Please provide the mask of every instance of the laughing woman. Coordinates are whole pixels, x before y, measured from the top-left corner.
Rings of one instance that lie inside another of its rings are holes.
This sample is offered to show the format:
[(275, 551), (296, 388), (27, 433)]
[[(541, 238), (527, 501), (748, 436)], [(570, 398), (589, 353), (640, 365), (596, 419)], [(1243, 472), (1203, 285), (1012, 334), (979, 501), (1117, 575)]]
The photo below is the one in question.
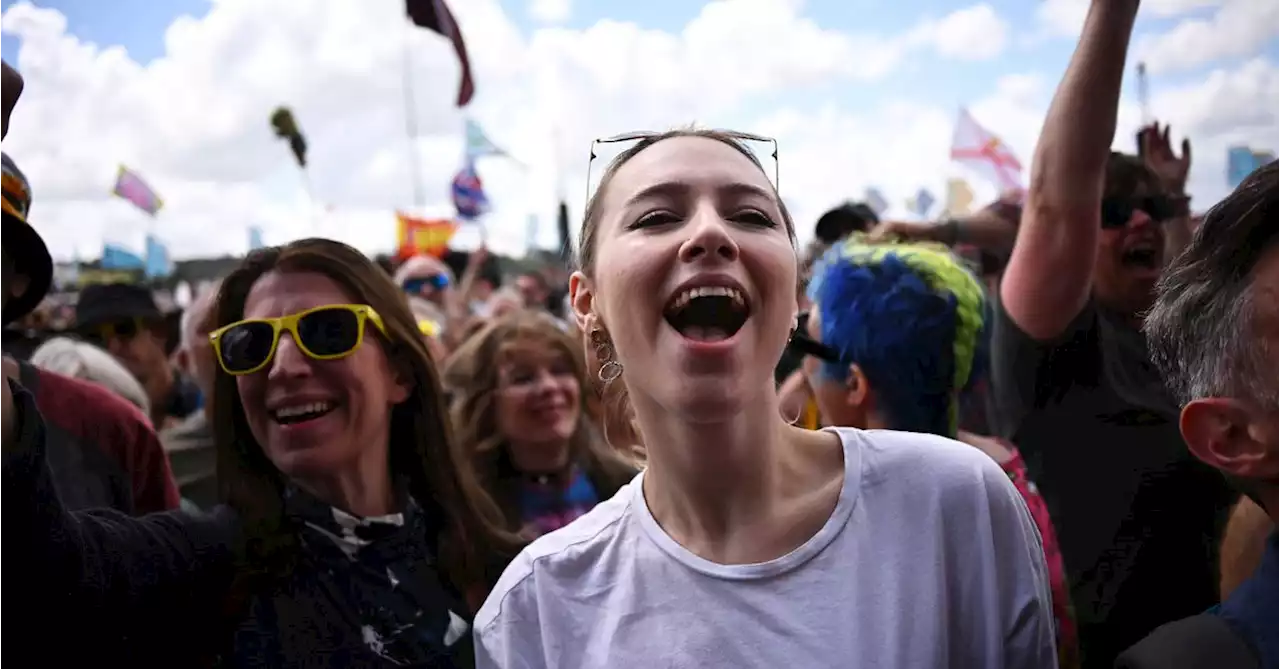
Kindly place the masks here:
[(221, 370), (212, 400), (224, 505), (208, 516), (167, 513), (133, 519), (109, 512), (68, 513), (56, 497), (46, 462), (44, 426), (28, 392), (5, 387), (5, 538), (24, 548), (5, 557), (6, 603), (19, 602), (25, 613), (6, 627), (6, 636), (40, 653), (42, 665), (198, 666), (214, 661), (234, 667), (449, 667), (470, 665), (468, 598), (486, 591), (483, 564), (517, 544), (495, 517), (484, 518), (456, 475), (436, 371), (402, 295), (375, 265), (352, 247), (313, 238), (253, 253), (223, 283), (217, 310), (220, 327), (210, 335)]
[(774, 187), (751, 152), (731, 133), (677, 131), (646, 136), (612, 162), (586, 209), (579, 252), (581, 267), (570, 283), (574, 313), (583, 331), (601, 339), (609, 380), (625, 386), (647, 449), (647, 469), (620, 492), (568, 527), (535, 540), (508, 568), (476, 617), (477, 666), (486, 668), (605, 667), (615, 668), (933, 667), (1040, 668), (1056, 666), (1051, 600), (1035, 526), (1013, 485), (994, 462), (974, 449), (939, 436), (843, 428), (812, 432), (788, 425), (781, 415), (772, 373), (796, 320), (797, 257), (792, 224)]

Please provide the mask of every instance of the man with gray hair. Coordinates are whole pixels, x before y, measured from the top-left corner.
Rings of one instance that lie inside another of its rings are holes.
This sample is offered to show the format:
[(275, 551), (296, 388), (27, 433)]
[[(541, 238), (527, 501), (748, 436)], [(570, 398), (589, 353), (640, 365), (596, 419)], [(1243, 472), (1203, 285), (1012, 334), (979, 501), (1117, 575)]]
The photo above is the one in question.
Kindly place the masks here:
[(1156, 301), (1147, 316), (1144, 327), (1153, 360), (1182, 409), (1179, 426), (1189, 450), (1196, 458), (1217, 469), (1241, 492), (1266, 511), (1273, 526), (1262, 561), (1250, 579), (1236, 588), (1227, 599), (1204, 614), (1166, 624), (1119, 656), (1117, 668), (1277, 667), (1278, 588), (1277, 577), (1277, 538), (1278, 420), (1277, 388), (1280, 344), (1277, 248), (1277, 162), (1254, 171), (1229, 197), (1209, 211), (1191, 242), (1159, 282)]
[(175, 426), (162, 430), (160, 437), (166, 451), (183, 500), (203, 509), (211, 509), (218, 501), (216, 474), (216, 450), (209, 420), (210, 404), (216, 372), (216, 362), (209, 337), (215, 317), (216, 299), (220, 284), (216, 283), (202, 287), (182, 315), (179, 350), (175, 353), (175, 365), (198, 385), (203, 399), (202, 407)]

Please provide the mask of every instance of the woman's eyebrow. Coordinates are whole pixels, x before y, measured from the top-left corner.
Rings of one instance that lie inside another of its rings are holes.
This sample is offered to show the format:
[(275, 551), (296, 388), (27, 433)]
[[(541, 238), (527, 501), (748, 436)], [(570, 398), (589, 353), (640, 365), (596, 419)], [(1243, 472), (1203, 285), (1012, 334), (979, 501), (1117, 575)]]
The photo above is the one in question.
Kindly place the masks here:
[[(641, 201), (654, 198), (668, 198), (677, 199), (686, 198), (696, 188), (693, 184), (683, 181), (666, 181), (653, 184), (638, 191), (629, 198), (625, 204), (629, 206)], [(718, 185), (716, 189), (718, 195), (725, 196), (741, 196), (746, 195), (772, 199), (772, 193), (756, 185), (740, 182), (731, 182)]]

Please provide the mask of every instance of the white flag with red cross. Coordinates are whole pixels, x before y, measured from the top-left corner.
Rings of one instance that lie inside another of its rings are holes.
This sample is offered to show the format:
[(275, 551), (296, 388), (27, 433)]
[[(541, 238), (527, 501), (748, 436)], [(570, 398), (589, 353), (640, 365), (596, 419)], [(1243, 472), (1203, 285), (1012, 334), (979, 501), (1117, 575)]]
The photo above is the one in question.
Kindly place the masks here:
[(954, 132), (951, 153), (952, 160), (959, 163), (972, 170), (995, 186), (1003, 193), (1023, 190), (1022, 173), (1022, 165), (1009, 146), (998, 137), (977, 123), (966, 109), (961, 108)]

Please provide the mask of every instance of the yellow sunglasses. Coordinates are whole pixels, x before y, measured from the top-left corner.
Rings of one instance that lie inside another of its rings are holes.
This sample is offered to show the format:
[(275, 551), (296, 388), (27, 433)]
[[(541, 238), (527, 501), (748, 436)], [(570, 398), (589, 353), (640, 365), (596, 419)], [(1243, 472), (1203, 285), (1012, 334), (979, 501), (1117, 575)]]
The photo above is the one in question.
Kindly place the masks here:
[(386, 331), (383, 321), (372, 307), (365, 305), (337, 304), (316, 307), (281, 317), (265, 319), (246, 319), (214, 330), (208, 335), (220, 366), (227, 374), (235, 376), (252, 374), (266, 367), (275, 355), (282, 331), (290, 333), (298, 349), (313, 360), (331, 360), (343, 358), (355, 352), (363, 342), (366, 322), (371, 322), (385, 337)]

